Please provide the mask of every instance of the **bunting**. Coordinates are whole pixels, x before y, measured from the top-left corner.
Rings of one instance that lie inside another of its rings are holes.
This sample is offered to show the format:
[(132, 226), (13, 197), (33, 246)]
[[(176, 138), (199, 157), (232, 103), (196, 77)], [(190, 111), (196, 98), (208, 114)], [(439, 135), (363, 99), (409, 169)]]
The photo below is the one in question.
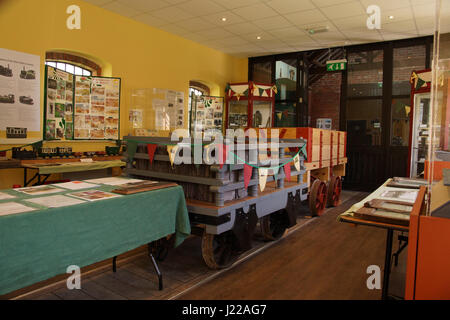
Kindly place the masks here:
[(260, 191), (263, 192), (265, 188), (268, 174), (268, 169), (266, 168), (259, 168), (258, 171), (259, 177), (259, 181)]
[(173, 167), (173, 165), (178, 148), (178, 146), (176, 145), (170, 145), (166, 147), (168, 152), (170, 162), (172, 167)]
[(244, 164), (244, 186), (247, 190), (251, 177), (252, 177), (252, 173), (253, 169), (250, 165), (246, 164)]
[(291, 174), (291, 167), (290, 163), (286, 163), (284, 166), (285, 178), (289, 180), (290, 182)]
[(294, 158), (293, 161), (294, 161), (294, 165), (297, 171), (300, 171), (300, 161), (298, 153)]
[(129, 161), (132, 162), (137, 149), (137, 143), (133, 141), (128, 141), (127, 144), (127, 150)]
[(157, 145), (155, 144), (147, 144), (147, 151), (149, 156), (149, 160), (151, 164), (153, 163), (154, 155), (157, 148)]
[(222, 169), (224, 164), (226, 163), (228, 154), (229, 152), (229, 145), (219, 144), (219, 159), (220, 169)]

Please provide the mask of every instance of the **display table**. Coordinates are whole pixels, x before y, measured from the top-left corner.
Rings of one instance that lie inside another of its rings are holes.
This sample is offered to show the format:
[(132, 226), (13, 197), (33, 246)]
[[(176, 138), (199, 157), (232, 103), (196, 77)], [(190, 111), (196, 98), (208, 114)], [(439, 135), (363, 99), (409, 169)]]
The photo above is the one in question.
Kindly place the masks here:
[[(405, 232), (409, 232), (409, 227), (401, 224), (388, 223), (373, 221), (354, 216), (354, 212), (363, 207), (366, 202), (375, 198), (379, 195), (381, 190), (393, 180), (389, 178), (384, 184), (363, 200), (353, 205), (352, 207), (342, 214), (338, 216), (338, 221), (342, 222), (351, 223), (355, 225), (362, 225), (384, 229), (387, 231), (385, 255), (384, 271), (382, 291), (382, 299), (384, 300), (388, 299), (388, 295), (390, 272), (392, 253), (393, 232), (396, 231)], [(423, 200), (424, 195), (424, 191), (420, 190), (415, 203), (411, 211), (419, 210)], [(394, 255), (397, 258), (399, 254), (405, 247), (408, 241), (408, 237), (402, 237), (404, 244)]]
[[(22, 161), (22, 166), (24, 169), (24, 186), (28, 186), (36, 177), (38, 180), (37, 185), (41, 184), (45, 182), (51, 174), (65, 173), (72, 172), (80, 172), (105, 169), (117, 167), (122, 167), (126, 166), (126, 163), (120, 160), (103, 160), (105, 161), (81, 162), (57, 162), (53, 161), (49, 162), (37, 162), (37, 163), (29, 161)], [(35, 175), (27, 181), (28, 170), (36, 170)], [(43, 180), (40, 179), (44, 176)]]
[[(13, 201), (38, 210), (29, 212), (0, 216), (0, 294), (5, 294), (66, 272), (67, 267), (71, 265), (82, 267), (110, 258), (175, 233), (175, 246), (179, 245), (190, 233), (190, 224), (183, 191), (181, 186), (168, 188), (68, 206), (56, 208), (48, 208), (25, 201), (39, 196), (30, 196), (11, 189), (1, 191), (17, 198), (1, 200), (0, 203)], [(115, 186), (101, 185), (93, 189), (109, 192), (117, 187)], [(61, 192), (47, 195), (63, 195), (79, 191), (61, 189)]]

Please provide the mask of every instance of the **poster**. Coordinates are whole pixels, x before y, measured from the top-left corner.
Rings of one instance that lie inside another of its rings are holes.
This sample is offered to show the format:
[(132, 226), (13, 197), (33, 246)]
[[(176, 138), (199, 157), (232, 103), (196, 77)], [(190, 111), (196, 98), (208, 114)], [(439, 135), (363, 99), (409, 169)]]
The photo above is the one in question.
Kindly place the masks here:
[(49, 66), (47, 66), (46, 93), (45, 102), (47, 107), (44, 128), (46, 140), (62, 140), (60, 139), (73, 140), (73, 75)]
[(74, 125), (73, 129), (75, 139), (104, 139), (119, 140), (120, 97), (120, 79), (115, 78), (91, 77), (75, 76), (75, 102)]
[(0, 130), (6, 130), (7, 127), (13, 127), (26, 128), (30, 131), (40, 131), (40, 57), (36, 55), (32, 55), (20, 52), (0, 48)]
[(153, 108), (155, 112), (155, 126), (156, 130), (167, 130), (179, 128), (184, 128), (185, 122), (184, 102), (185, 102), (184, 92), (165, 89), (160, 89), (154, 88), (152, 93), (156, 94), (163, 95), (165, 99), (155, 98), (152, 102)]
[(199, 131), (211, 129), (215, 129), (222, 130), (223, 106), (223, 97), (205, 96), (195, 96), (194, 99), (195, 110), (193, 116), (194, 130)]

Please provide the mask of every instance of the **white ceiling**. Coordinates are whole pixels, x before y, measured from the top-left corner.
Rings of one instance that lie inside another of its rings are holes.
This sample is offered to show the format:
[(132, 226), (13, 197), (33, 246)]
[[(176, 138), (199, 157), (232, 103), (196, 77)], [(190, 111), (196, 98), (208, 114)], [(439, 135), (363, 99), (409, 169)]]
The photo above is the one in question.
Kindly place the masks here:
[[(433, 0), (84, 0), (119, 14), (238, 57), (248, 57), (364, 43), (409, 38), (433, 34), (435, 9)], [(376, 4), (381, 8), (381, 30), (369, 30), (366, 26), (366, 7)], [(450, 32), (450, 0), (442, 0), (441, 17), (441, 31)], [(329, 31), (310, 35), (305, 29), (327, 25)]]

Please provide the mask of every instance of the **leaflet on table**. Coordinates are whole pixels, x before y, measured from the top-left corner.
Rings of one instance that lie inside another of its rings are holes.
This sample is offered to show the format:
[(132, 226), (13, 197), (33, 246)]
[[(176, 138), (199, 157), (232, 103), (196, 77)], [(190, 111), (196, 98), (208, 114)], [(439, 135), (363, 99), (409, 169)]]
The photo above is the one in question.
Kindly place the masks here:
[(30, 199), (27, 199), (24, 201), (29, 202), (46, 207), (51, 208), (63, 207), (68, 206), (85, 203), (85, 201), (62, 195), (55, 195), (53, 196), (49, 196)]
[(15, 191), (34, 196), (37, 195), (49, 194), (53, 193), (62, 192), (63, 190), (52, 186), (50, 185), (39, 185), (41, 186), (27, 187), (14, 189)]
[(46, 139), (73, 139), (73, 75), (55, 68), (47, 66), (47, 77), (46, 118), (45, 133)]
[(11, 199), (15, 198), (14, 196), (1, 192), (0, 193), (0, 200)]
[(380, 196), (380, 198), (385, 199), (392, 200), (409, 202), (410, 203), (414, 203), (418, 194), (418, 190), (405, 189), (397, 188), (385, 188), (382, 192)]
[(98, 185), (84, 182), (82, 181), (70, 181), (72, 182), (60, 183), (56, 184), (56, 186), (62, 188), (72, 190), (78, 190), (91, 188), (98, 187)]
[(84, 200), (91, 201), (95, 201), (109, 199), (113, 198), (120, 197), (120, 195), (115, 194), (98, 190), (87, 190), (89, 191), (85, 191), (68, 194), (68, 195)]
[(145, 180), (116, 177), (108, 177), (106, 178), (102, 178), (86, 180), (86, 182), (91, 183), (102, 184), (114, 186), (120, 185), (128, 183), (133, 183), (145, 181)]
[(0, 203), (0, 216), (3, 216), (7, 215), (20, 213), (33, 211), (37, 209), (29, 207), (16, 202), (6, 202), (4, 203)]

